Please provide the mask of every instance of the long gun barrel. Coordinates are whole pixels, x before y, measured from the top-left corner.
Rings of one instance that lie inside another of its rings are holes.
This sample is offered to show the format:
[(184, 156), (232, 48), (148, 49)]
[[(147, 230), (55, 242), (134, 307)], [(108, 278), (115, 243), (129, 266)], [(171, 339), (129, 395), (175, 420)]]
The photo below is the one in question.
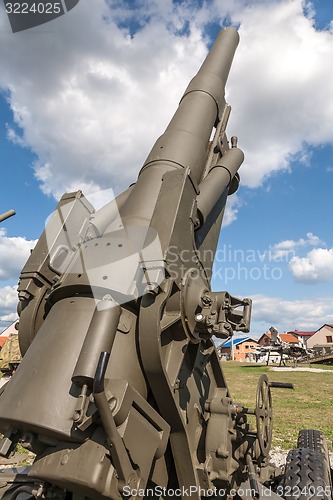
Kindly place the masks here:
[(143, 169), (157, 165), (167, 168), (184, 168), (189, 166), (193, 177), (198, 184), (201, 180), (203, 175), (203, 168), (206, 162), (207, 146), (213, 128), (221, 117), (225, 107), (225, 86), (231, 65), (239, 40), (239, 35), (234, 29), (228, 28), (220, 32), (211, 50), (196, 76), (192, 79), (181, 100), (179, 107), (163, 135), (157, 140), (144, 165)]
[(226, 28), (220, 32), (212, 48), (196, 76), (192, 79), (181, 100), (178, 108), (165, 131), (157, 140), (143, 165), (137, 182), (123, 207), (121, 215), (124, 221), (127, 217), (130, 224), (147, 224), (151, 219), (162, 182), (163, 175), (170, 170), (190, 168), (192, 178), (198, 185), (204, 176), (210, 137), (213, 129), (222, 118), (226, 107), (225, 97), (225, 86), (235, 51), (239, 42), (239, 35), (233, 28)]

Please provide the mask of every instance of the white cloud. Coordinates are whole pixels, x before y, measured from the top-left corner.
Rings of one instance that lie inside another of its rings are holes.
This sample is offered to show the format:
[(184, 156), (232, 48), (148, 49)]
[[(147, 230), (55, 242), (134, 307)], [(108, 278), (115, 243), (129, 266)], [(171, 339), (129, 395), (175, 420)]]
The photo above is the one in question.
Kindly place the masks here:
[(307, 247), (317, 247), (325, 244), (319, 237), (308, 231), (306, 238), (301, 238), (298, 240), (285, 240), (272, 246), (272, 259), (277, 260), (283, 258), (289, 261), (289, 268), (296, 282), (301, 283), (323, 283), (333, 281), (333, 248), (329, 249), (325, 248), (315, 248), (311, 250), (304, 256), (296, 255), (296, 252)]
[(223, 221), (223, 227), (225, 227), (229, 225), (237, 219), (238, 212), (241, 205), (241, 202), (237, 194), (235, 194), (228, 197), (225, 211)]
[(292, 240), (285, 240), (272, 246), (273, 257), (272, 258), (277, 260), (280, 258), (288, 257), (288, 259), (295, 257), (295, 253), (296, 249), (309, 246), (317, 246), (324, 243), (319, 237), (310, 232), (306, 233), (306, 239), (301, 237), (298, 241)]
[(229, 99), (233, 107), (233, 112), (231, 120), (232, 132), (240, 136), (240, 145), (246, 152), (245, 166), (242, 170), (242, 179), (248, 186), (259, 186), (264, 178), (275, 171), (289, 169), (293, 158), (303, 159), (306, 163), (310, 161), (307, 154), (307, 145), (317, 145), (328, 142), (332, 144), (333, 130), (333, 88), (331, 84), (333, 76), (333, 68), (330, 62), (333, 50), (333, 31), (316, 31), (311, 13), (306, 18), (303, 11), (304, 3), (300, 0), (259, 2), (237, 11), (233, 17), (241, 22), (240, 32), (241, 40), (230, 78)]
[[(26, 143), (38, 156), (34, 169), (44, 192), (58, 197), (69, 188), (84, 186), (91, 191), (111, 187), (116, 191), (133, 181), (153, 142), (163, 130), (174, 111), (185, 87), (200, 65), (206, 52), (203, 29), (211, 21), (223, 21), (228, 14), (233, 23), (240, 23), (241, 44), (237, 52), (227, 90), (228, 99), (233, 109), (228, 135), (237, 134), (247, 157), (242, 171), (242, 182), (249, 186), (259, 186), (271, 172), (289, 169), (292, 158), (307, 158), (307, 144), (315, 145), (332, 141), (333, 133), (333, 68), (331, 64), (333, 45), (333, 31), (315, 31), (311, 8), (304, 14), (302, 0), (256, 2), (236, 1), (204, 3), (200, 9), (193, 2), (177, 4), (147, 0), (131, 11), (119, 3), (110, 10), (104, 0), (94, 0), (93, 9), (90, 0), (82, 0), (69, 14), (29, 32), (17, 33), (0, 46), (1, 73), (0, 87), (10, 89), (10, 102), (17, 123), (22, 129), (22, 135), (13, 129), (8, 130), (9, 137), (20, 144)], [(133, 21), (140, 28), (132, 39), (128, 28), (119, 28), (116, 23), (129, 26)], [(9, 30), (8, 21), (4, 15), (0, 19), (1, 32)], [(187, 36), (179, 35), (184, 30)]]
[(0, 280), (4, 281), (12, 279), (18, 279), (20, 272), (28, 257), (29, 257), (30, 251), (35, 245), (36, 241), (28, 240), (23, 237), (6, 237), (6, 231), (2, 228), (0, 228)]
[[(134, 39), (116, 26), (104, 1), (94, 0), (94, 6), (88, 1), (82, 0), (72, 13), (37, 30), (33, 37), (26, 33), (17, 34), (0, 47), (1, 68), (0, 85), (11, 89), (10, 102), (16, 122), (23, 131), (23, 137), (17, 137), (12, 129), (8, 132), (11, 139), (18, 143), (23, 141), (37, 153), (35, 172), (44, 192), (58, 197), (66, 190), (84, 185), (91, 191), (111, 187), (116, 191), (134, 181), (152, 145), (169, 121), (188, 82), (198, 68), (206, 53), (206, 48), (199, 30), (193, 28), (188, 38), (176, 36), (168, 27), (166, 19), (156, 19), (136, 34)], [(104, 22), (102, 16), (109, 17), (109, 23)], [(164, 5), (163, 10), (167, 16), (169, 10)]]
[(307, 235), (307, 239), (301, 238), (300, 239), (296, 241), (292, 240), (285, 240), (279, 243), (274, 245), (274, 248), (278, 250), (293, 250), (297, 248), (297, 247), (312, 246), (317, 246), (322, 243), (323, 243), (318, 236), (313, 235), (313, 233), (309, 232), (308, 231)]
[(295, 329), (307, 331), (312, 331), (317, 329), (325, 323), (333, 323), (333, 297), (329, 297), (297, 300), (286, 300), (279, 297), (269, 297), (261, 295), (252, 296), (253, 302), (252, 324), (254, 329), (259, 332), (264, 333), (272, 325), (276, 327), (280, 332), (295, 330)]
[(304, 257), (293, 256), (289, 263), (289, 267), (296, 281), (304, 283), (320, 283), (333, 281), (333, 249), (318, 248), (312, 250)]
[(17, 314), (16, 309), (18, 301), (17, 294), (17, 286), (6, 286), (1, 288), (0, 289), (0, 322), (9, 322), (13, 321), (17, 318)]

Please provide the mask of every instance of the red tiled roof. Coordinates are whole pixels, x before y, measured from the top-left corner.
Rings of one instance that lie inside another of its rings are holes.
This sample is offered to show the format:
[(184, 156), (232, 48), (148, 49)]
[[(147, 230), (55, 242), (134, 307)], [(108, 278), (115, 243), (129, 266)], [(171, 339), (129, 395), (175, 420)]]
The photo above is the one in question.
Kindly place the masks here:
[(2, 336), (0, 336), (0, 348), (2, 348), (2, 347), (6, 341), (7, 341), (8, 337)]
[[(298, 343), (298, 340), (292, 335), (288, 333), (279, 333), (279, 336), (282, 342), (297, 343)], [(265, 333), (266, 336), (271, 339), (271, 333)]]
[(300, 337), (307, 336), (311, 336), (316, 332), (312, 331), (300, 331), (294, 330), (296, 331), (291, 331), (287, 332), (288, 334), (302, 336)]

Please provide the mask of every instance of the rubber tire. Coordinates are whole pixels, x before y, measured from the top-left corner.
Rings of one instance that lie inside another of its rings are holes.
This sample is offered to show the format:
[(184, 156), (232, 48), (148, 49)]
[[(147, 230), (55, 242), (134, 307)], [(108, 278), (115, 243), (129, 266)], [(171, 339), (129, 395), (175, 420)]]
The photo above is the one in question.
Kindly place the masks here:
[(298, 437), (297, 448), (307, 448), (315, 451), (319, 451), (323, 453), (328, 457), (328, 449), (326, 440), (324, 435), (321, 431), (309, 429), (304, 429), (299, 431)]
[(279, 487), (280, 491), (278, 493), (284, 498), (288, 500), (332, 500), (332, 493), (330, 469), (325, 456), (321, 451), (312, 450), (307, 448), (300, 448), (289, 451), (287, 459), (283, 481)]

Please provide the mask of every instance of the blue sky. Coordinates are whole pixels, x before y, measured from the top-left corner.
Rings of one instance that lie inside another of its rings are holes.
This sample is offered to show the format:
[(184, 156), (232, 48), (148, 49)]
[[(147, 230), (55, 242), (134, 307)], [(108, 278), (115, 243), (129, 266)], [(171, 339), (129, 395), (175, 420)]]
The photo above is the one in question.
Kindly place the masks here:
[(1, 213), (10, 208), (14, 208), (16, 212), (16, 216), (9, 219), (3, 224), (7, 232), (7, 236), (12, 237), (19, 235), (25, 236), (28, 239), (35, 239), (43, 229), (46, 216), (54, 209), (55, 203), (54, 199), (46, 196), (42, 193), (34, 176), (33, 164), (36, 159), (36, 155), (28, 148), (23, 147), (8, 140), (8, 125), (17, 128), (13, 120), (13, 114), (8, 104), (6, 94), (0, 97), (0, 136), (1, 166)]
[(259, 336), (272, 325), (283, 331), (292, 329), (315, 330), (325, 323), (333, 323), (333, 244), (332, 221), (333, 151), (332, 65), (333, 47), (333, 3), (326, 1), (302, 2), (298, 0), (232, 2), (229, 7), (219, 0), (207, 2), (155, 2), (148, 0), (132, 3), (94, 0), (93, 11), (89, 0), (81, 0), (78, 6), (65, 16), (28, 32), (12, 34), (4, 11), (0, 9), (0, 126), (1, 212), (13, 207), (18, 215), (1, 224), (0, 257), (0, 329), (15, 317), (15, 289), (20, 269), (62, 192), (80, 189), (89, 194), (109, 187), (118, 193), (134, 180), (151, 146), (167, 125), (188, 82), (198, 69), (219, 26), (231, 24), (239, 28), (241, 38), (227, 87), (227, 99), (233, 108), (227, 135), (239, 135), (239, 145), (246, 153), (241, 171), (242, 185), (230, 202), (225, 226), (222, 230), (213, 283), (214, 290), (226, 290), (235, 295), (252, 297), (254, 302), (252, 336)]

